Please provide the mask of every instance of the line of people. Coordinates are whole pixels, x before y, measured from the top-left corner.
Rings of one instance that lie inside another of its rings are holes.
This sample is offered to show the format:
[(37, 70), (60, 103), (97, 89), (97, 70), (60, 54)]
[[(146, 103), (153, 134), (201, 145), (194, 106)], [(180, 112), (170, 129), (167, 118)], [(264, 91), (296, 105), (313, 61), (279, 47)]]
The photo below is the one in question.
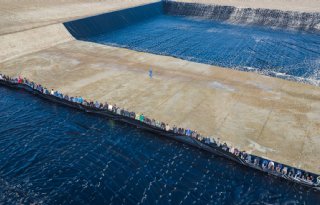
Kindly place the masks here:
[(195, 130), (180, 128), (174, 125), (172, 128), (167, 124), (163, 122), (158, 121), (154, 119), (147, 118), (144, 114), (140, 114), (126, 110), (111, 104), (105, 103), (103, 104), (97, 101), (88, 101), (78, 96), (74, 97), (70, 97), (58, 91), (52, 89), (49, 91), (48, 89), (25, 78), (17, 77), (19, 78), (11, 78), (7, 76), (0, 74), (0, 80), (8, 81), (16, 83), (24, 84), (47, 95), (51, 95), (71, 102), (76, 103), (93, 108), (110, 111), (119, 115), (134, 119), (153, 127), (169, 132), (194, 138), (203, 143), (210, 146), (218, 147), (224, 151), (232, 154), (246, 162), (246, 163), (266, 171), (272, 172), (276, 173), (280, 175), (284, 175), (293, 178), (303, 180), (311, 184), (315, 184), (320, 185), (320, 176), (317, 176), (317, 179), (311, 174), (307, 172), (289, 167), (283, 165), (272, 161), (255, 156), (253, 156), (245, 152), (231, 146), (229, 146), (225, 143), (221, 143), (219, 138), (215, 139), (212, 137), (205, 137), (201, 135)]

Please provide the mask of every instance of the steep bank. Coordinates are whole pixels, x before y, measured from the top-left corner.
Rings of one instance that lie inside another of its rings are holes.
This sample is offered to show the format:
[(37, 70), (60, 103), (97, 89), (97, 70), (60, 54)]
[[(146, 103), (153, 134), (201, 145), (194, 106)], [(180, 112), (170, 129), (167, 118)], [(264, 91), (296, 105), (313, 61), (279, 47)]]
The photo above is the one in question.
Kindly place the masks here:
[(100, 1), (96, 0), (96, 1), (87, 2), (82, 0), (50, 0), (46, 1), (36, 0), (37, 1), (29, 0), (22, 1), (12, 0), (0, 0), (0, 47), (1, 51), (0, 56), (0, 62), (16, 58), (21, 56), (39, 51), (74, 39), (62, 24), (62, 22), (83, 17), (90, 15), (94, 15), (111, 11), (156, 2), (152, 0), (132, 0), (118, 1), (114, 0)]
[(0, 51), (1, 49), (0, 58), (0, 62), (1, 62), (21, 56), (39, 51), (43, 49), (49, 48), (58, 44), (67, 42), (74, 39), (62, 24), (53, 24), (55, 25), (50, 25), (29, 30), (0, 36)]
[[(223, 21), (230, 23), (236, 24), (255, 25), (271, 27), (276, 28), (291, 29), (295, 29), (303, 31), (313, 32), (320, 33), (320, 12), (313, 12), (291, 11), (285, 11), (277, 9), (255, 8), (243, 8), (232, 6), (228, 6), (217, 4), (201, 4), (204, 2), (209, 2), (207, 1), (200, 1), (202, 3), (197, 3), (198, 1), (191, 1), (187, 2), (177, 1), (167, 1), (164, 5), (164, 9), (166, 14), (175, 15), (197, 17), (214, 20)], [(320, 2), (319, 5), (320, 8)]]
[(72, 21), (66, 22), (64, 24), (68, 30), (75, 38), (80, 39), (95, 36), (109, 32), (129, 26), (133, 24), (141, 22), (162, 14), (163, 14), (163, 6), (162, 2), (155, 3), (124, 9), (117, 11), (102, 14)]

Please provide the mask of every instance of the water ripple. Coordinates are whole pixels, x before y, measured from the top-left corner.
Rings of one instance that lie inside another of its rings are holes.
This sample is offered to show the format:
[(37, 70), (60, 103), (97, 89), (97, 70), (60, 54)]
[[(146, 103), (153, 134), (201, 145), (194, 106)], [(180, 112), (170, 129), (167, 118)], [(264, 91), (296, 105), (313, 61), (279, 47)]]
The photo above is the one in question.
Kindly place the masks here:
[(240, 166), (234, 163), (179, 143), (140, 130), (130, 126), (48, 103), (25, 93), (21, 93), (0, 86), (0, 107), (1, 113), (7, 113), (0, 116), (0, 204), (149, 204), (317, 204), (320, 200), (320, 194), (312, 191)]
[(320, 41), (319, 34), (306, 32), (275, 29), (263, 27), (233, 25), (220, 22), (183, 17), (161, 15), (155, 18), (131, 25), (125, 28), (112, 30), (98, 36), (90, 36), (83, 39), (88, 41), (131, 49), (139, 51), (172, 56), (187, 60), (241, 70), (241, 71), (256, 72), (261, 74), (320, 86)]

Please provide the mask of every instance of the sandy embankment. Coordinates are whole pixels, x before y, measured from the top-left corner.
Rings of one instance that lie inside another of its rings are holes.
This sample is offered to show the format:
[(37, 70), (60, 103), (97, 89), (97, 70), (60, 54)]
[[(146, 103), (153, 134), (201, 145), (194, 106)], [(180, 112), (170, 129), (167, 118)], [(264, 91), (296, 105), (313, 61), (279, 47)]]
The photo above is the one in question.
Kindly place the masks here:
[(18, 57), (24, 55), (42, 50), (54, 46), (58, 44), (67, 42), (75, 39), (71, 35), (62, 24), (53, 24), (55, 25), (50, 25), (29, 30), (24, 31), (0, 36), (0, 51), (1, 49), (0, 58), (0, 62), (1, 62)]
[(119, 1), (115, 0), (99, 1), (98, 0), (89, 2), (82, 0), (50, 0), (46, 1), (38, 0), (24, 0), (23, 2), (16, 0), (0, 0), (0, 62), (1, 62), (31, 53), (39, 51), (74, 39), (65, 28), (62, 24), (62, 22), (84, 17), (90, 15), (96, 15), (100, 13), (127, 8), (144, 4), (155, 2), (154, 0), (129, 0)]
[(320, 1), (318, 0), (174, 0), (172, 1), (180, 2), (199, 3), (206, 4), (210, 4), (223, 5), (232, 6), (240, 8), (258, 8), (271, 9), (287, 11), (309, 12), (320, 12)]

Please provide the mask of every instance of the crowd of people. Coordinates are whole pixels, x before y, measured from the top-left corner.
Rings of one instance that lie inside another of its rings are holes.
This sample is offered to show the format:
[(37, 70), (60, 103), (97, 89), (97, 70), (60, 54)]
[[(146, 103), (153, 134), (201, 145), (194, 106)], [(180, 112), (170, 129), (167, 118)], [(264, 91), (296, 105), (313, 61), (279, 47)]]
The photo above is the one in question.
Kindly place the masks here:
[(225, 143), (221, 143), (219, 138), (215, 139), (212, 137), (206, 137), (201, 135), (195, 130), (186, 129), (175, 126), (171, 127), (167, 124), (147, 117), (142, 114), (137, 113), (126, 110), (111, 104), (105, 103), (104, 104), (97, 101), (89, 101), (78, 96), (74, 97), (69, 96), (62, 93), (58, 91), (52, 89), (50, 90), (25, 78), (17, 77), (19, 78), (11, 78), (7, 76), (0, 74), (0, 80), (7, 81), (12, 82), (10, 83), (24, 84), (38, 91), (47, 95), (52, 95), (58, 98), (66, 100), (71, 102), (80, 104), (91, 108), (100, 109), (105, 111), (109, 111), (119, 115), (134, 119), (153, 127), (162, 130), (180, 135), (191, 137), (201, 142), (206, 145), (213, 147), (217, 147), (225, 152), (229, 152), (239, 158), (246, 163), (261, 169), (265, 171), (273, 172), (278, 174), (297, 179), (302, 180), (311, 184), (315, 184), (320, 185), (320, 176), (318, 176), (316, 180), (313, 175), (307, 172), (289, 167), (283, 165), (272, 161), (255, 156), (249, 154), (234, 147), (230, 146)]

